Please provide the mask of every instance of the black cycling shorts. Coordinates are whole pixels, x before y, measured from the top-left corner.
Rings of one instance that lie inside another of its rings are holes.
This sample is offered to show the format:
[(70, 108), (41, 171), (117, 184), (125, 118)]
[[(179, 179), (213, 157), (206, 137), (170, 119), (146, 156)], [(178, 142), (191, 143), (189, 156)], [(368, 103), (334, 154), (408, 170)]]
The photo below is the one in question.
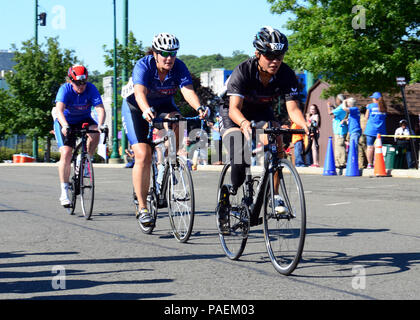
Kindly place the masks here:
[[(138, 143), (150, 143), (150, 140), (147, 138), (149, 133), (149, 123), (142, 116), (142, 112), (138, 106), (134, 99), (124, 99), (122, 106), (122, 118), (124, 129), (127, 135), (128, 140), (131, 146)], [(159, 107), (153, 106), (156, 112), (158, 118), (165, 118), (169, 113), (174, 112), (178, 112), (179, 114), (179, 110), (174, 104), (168, 103), (169, 104), (160, 105)], [(160, 124), (155, 126), (160, 129), (164, 128)]]
[(70, 128), (70, 133), (67, 137), (62, 134), (62, 127), (58, 120), (59, 119), (55, 119), (54, 124), (54, 131), (57, 143), (58, 148), (62, 147), (63, 146), (68, 146), (72, 148), (75, 148), (77, 138), (76, 137), (74, 133), (73, 134), (71, 129), (82, 129), (82, 125), (85, 123), (89, 123), (89, 126), (94, 125), (98, 125), (96, 121), (90, 116), (88, 116), (88, 117), (79, 122), (75, 124), (69, 124)]

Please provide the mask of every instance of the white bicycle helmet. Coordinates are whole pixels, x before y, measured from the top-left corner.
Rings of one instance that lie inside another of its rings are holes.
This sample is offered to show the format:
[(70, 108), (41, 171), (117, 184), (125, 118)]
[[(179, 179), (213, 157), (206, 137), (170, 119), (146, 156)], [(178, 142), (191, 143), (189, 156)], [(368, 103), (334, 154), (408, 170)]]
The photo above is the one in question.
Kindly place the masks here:
[(179, 40), (173, 35), (166, 33), (161, 33), (154, 36), (153, 41), (152, 47), (154, 50), (161, 51), (175, 51), (179, 49)]

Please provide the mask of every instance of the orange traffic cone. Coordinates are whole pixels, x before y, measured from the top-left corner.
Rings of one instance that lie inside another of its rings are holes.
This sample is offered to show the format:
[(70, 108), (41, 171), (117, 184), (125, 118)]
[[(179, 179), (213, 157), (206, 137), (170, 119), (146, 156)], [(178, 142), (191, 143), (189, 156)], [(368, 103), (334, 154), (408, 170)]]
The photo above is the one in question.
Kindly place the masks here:
[(380, 134), (377, 134), (377, 138), (375, 141), (375, 149), (374, 170), (374, 175), (377, 176), (388, 176), (387, 172), (386, 171), (385, 163), (382, 150), (382, 145), (381, 138)]

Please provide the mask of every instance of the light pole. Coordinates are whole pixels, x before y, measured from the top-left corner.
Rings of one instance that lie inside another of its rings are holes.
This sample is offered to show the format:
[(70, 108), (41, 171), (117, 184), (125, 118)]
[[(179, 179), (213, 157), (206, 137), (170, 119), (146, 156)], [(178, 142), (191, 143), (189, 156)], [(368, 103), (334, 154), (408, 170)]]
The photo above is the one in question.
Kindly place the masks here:
[[(128, 0), (123, 0), (124, 7), (123, 8), (123, 45), (125, 49), (127, 48), (128, 44), (128, 38), (127, 40), (128, 32)], [(128, 146), (127, 139), (127, 137), (124, 130), (122, 130), (121, 143), (122, 148), (122, 152), (121, 157), (124, 158), (125, 150)], [(122, 72), (122, 85), (126, 84), (128, 80), (128, 72), (126, 64), (124, 63), (122, 67), (123, 67)]]
[(117, 66), (116, 57), (117, 53), (116, 38), (117, 40), (116, 33), (116, 2), (117, 1), (113, 0), (113, 7), (114, 29), (114, 51), (113, 60), (114, 66), (113, 89), (113, 145), (112, 149), (113, 149), (110, 159), (118, 159), (117, 162), (119, 162), (120, 157), (118, 147), (118, 139), (117, 116)]
[[(35, 26), (34, 24), (35, 30), (35, 45), (37, 48), (38, 44), (38, 29), (39, 21), (41, 21), (41, 26), (45, 26), (46, 24), (46, 14), (47, 13), (43, 12), (40, 14), (38, 14), (38, 0), (35, 0), (35, 14), (34, 18)], [(34, 134), (32, 142), (32, 148), (33, 156), (35, 159), (36, 162), (38, 158), (38, 138), (36, 134)]]

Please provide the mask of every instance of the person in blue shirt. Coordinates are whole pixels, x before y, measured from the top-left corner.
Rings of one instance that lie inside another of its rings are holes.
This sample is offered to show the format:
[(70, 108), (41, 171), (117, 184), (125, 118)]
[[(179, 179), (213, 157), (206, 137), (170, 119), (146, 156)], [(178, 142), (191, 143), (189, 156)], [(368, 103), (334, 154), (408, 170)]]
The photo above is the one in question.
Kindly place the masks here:
[(366, 137), (367, 147), (368, 169), (373, 168), (374, 152), (374, 144), (377, 134), (386, 135), (386, 124), (387, 108), (380, 92), (376, 92), (369, 98), (372, 98), (372, 103), (366, 106), (367, 109), (366, 114), (367, 122), (364, 134)]
[(346, 167), (346, 149), (345, 142), (348, 130), (347, 122), (344, 121), (347, 115), (347, 112), (343, 110), (342, 102), (347, 98), (343, 94), (339, 94), (336, 98), (336, 103), (337, 107), (333, 108), (332, 104), (328, 101), (329, 114), (333, 116), (333, 122), (334, 146), (335, 164), (337, 168), (342, 169)]
[[(67, 82), (60, 87), (56, 96), (56, 105), (53, 110), (54, 126), (55, 135), (60, 153), (60, 159), (58, 168), (61, 187), (60, 203), (65, 207), (69, 207), (71, 203), (67, 194), (69, 183), (72, 153), (76, 142), (76, 138), (71, 132), (71, 128), (81, 128), (83, 123), (89, 123), (89, 130), (105, 129), (104, 123), (106, 115), (100, 94), (94, 84), (87, 82), (88, 76), (88, 71), (83, 65), (75, 65), (69, 68), (68, 73)], [(89, 132), (87, 144), (89, 155), (93, 156), (99, 141), (99, 134)], [(92, 106), (94, 109), (96, 116), (92, 116)]]
[(348, 124), (348, 131), (350, 138), (350, 145), (354, 144), (357, 148), (356, 154), (358, 154), (358, 149), (359, 141), (362, 131), (360, 123), (360, 111), (358, 107), (356, 105), (356, 101), (355, 99), (351, 97), (343, 101), (343, 110), (347, 112), (348, 114), (347, 122)]
[[(166, 33), (160, 33), (154, 37), (151, 50), (148, 54), (137, 62), (132, 73), (132, 90), (125, 93), (126, 97), (123, 101), (122, 110), (122, 117), (125, 130), (133, 151), (135, 159), (132, 175), (134, 189), (139, 203), (139, 212), (136, 212), (136, 216), (145, 227), (153, 223), (153, 219), (147, 208), (147, 196), (149, 188), (151, 163), (152, 157), (150, 143), (147, 137), (149, 129), (148, 123), (154, 118), (172, 117), (180, 113), (174, 101), (174, 95), (179, 90), (189, 105), (199, 113), (201, 118), (207, 117), (208, 109), (202, 106), (198, 97), (194, 90), (191, 76), (187, 67), (181, 60), (177, 59), (177, 52), (179, 48), (179, 40), (173, 35)], [(178, 126), (174, 125), (172, 129), (178, 138)]]

